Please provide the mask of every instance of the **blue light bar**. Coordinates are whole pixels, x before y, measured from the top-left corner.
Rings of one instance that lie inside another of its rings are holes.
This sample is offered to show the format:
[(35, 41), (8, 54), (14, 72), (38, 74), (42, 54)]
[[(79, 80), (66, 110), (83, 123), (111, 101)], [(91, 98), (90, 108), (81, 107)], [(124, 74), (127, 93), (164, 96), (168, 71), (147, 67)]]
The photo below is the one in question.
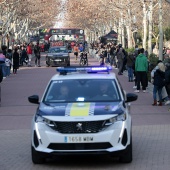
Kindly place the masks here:
[(89, 73), (104, 72), (108, 72), (108, 74), (111, 69), (112, 71), (112, 67), (110, 66), (85, 66), (87, 67), (81, 66), (74, 66), (76, 67), (71, 66), (69, 67), (59, 67), (56, 69), (58, 73), (59, 72), (61, 74), (66, 74), (70, 72), (76, 72), (83, 71)]

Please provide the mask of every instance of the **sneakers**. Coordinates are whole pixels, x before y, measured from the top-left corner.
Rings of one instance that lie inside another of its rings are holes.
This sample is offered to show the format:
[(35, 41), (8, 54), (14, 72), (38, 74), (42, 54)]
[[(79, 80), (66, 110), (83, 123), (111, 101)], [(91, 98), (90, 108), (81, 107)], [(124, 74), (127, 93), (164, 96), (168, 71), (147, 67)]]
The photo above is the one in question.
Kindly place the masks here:
[(139, 90), (135, 90), (134, 92), (139, 93)]
[(169, 100), (165, 102), (165, 106), (166, 105), (170, 104), (170, 100)]
[(143, 93), (146, 93), (146, 90), (143, 90)]
[(136, 89), (137, 87), (138, 86), (133, 86), (133, 89)]

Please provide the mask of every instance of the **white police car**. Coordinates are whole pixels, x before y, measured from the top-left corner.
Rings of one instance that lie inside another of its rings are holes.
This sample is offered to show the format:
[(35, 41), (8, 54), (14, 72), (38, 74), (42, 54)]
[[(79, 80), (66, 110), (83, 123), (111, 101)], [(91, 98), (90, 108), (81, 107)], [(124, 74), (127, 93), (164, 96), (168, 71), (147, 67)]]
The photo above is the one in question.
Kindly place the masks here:
[(34, 103), (39, 105), (32, 121), (32, 159), (33, 163), (38, 164), (44, 163), (47, 158), (57, 155), (74, 154), (108, 154), (119, 157), (120, 162), (129, 163), (132, 161), (132, 133), (130, 109), (128, 102), (134, 101), (137, 99), (137, 95), (132, 93), (126, 94), (124, 90), (123, 90), (114, 73), (110, 72), (109, 73), (110, 67), (100, 67), (98, 66), (94, 67), (61, 67), (57, 69), (60, 73), (53, 76), (49, 82), (40, 102), (39, 103), (39, 98), (36, 94), (28, 98), (29, 102)]

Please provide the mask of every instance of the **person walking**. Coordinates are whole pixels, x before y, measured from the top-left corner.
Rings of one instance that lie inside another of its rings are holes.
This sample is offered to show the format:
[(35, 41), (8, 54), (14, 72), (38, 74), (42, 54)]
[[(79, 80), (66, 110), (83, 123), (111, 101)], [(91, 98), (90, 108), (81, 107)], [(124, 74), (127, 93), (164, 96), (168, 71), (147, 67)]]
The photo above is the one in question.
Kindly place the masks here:
[(133, 76), (134, 72), (133, 67), (135, 61), (134, 56), (132, 53), (129, 53), (127, 57), (127, 62), (126, 66), (127, 64), (128, 76), (129, 82), (133, 82)]
[(78, 55), (79, 49), (78, 44), (76, 44), (73, 49), (75, 58), (76, 61), (78, 57)]
[(40, 57), (41, 59), (40, 53), (41, 49), (40, 48), (39, 43), (38, 41), (34, 48), (35, 60), (35, 67), (38, 67), (36, 66), (41, 67), (40, 62)]
[(32, 53), (32, 44), (30, 42), (27, 47), (27, 51), (28, 57), (29, 58), (28, 61), (28, 67), (31, 67)]
[(9, 76), (10, 74), (10, 70), (12, 63), (12, 62), (8, 56), (6, 54), (5, 63), (5, 68), (6, 76)]
[(118, 70), (118, 75), (123, 75), (122, 68), (123, 68), (124, 56), (125, 58), (123, 51), (122, 50), (124, 49), (120, 48), (117, 50), (117, 54), (116, 54), (118, 62), (118, 66), (119, 72)]
[(5, 77), (5, 57), (2, 50), (0, 50), (0, 68), (2, 71), (3, 77)]
[(168, 95), (167, 100), (165, 103), (165, 105), (166, 105), (170, 104), (170, 59), (169, 62), (167, 62), (165, 66), (166, 66), (165, 73), (165, 85), (166, 91)]
[(144, 54), (144, 48), (142, 48), (138, 51), (141, 53), (137, 56), (135, 63), (135, 69), (137, 81), (137, 90), (134, 91), (138, 93), (139, 93), (140, 89), (140, 82), (142, 85), (142, 89), (145, 94), (146, 90), (146, 85), (147, 85), (146, 81), (147, 77), (146, 79), (148, 68), (148, 63), (147, 58)]
[(28, 56), (24, 46), (22, 46), (21, 49), (21, 65), (22, 67), (24, 62), (27, 66), (28, 62)]
[(17, 74), (17, 71), (19, 67), (19, 55), (18, 50), (16, 47), (13, 54), (13, 74)]
[(152, 105), (155, 106), (157, 106), (157, 93), (158, 93), (159, 99), (159, 104), (158, 106), (162, 106), (162, 89), (165, 85), (165, 67), (163, 63), (161, 61), (158, 65), (158, 69), (154, 72), (153, 83), (154, 86), (153, 91), (153, 97), (154, 101)]

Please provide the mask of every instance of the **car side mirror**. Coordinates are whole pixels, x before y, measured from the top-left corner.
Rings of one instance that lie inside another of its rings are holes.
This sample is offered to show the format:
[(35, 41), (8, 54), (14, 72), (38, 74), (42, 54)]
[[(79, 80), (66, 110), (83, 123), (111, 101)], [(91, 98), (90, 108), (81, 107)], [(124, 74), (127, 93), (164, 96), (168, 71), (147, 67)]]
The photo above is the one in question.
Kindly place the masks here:
[(126, 102), (125, 100), (126, 103), (134, 101), (136, 101), (138, 97), (139, 96), (133, 93), (127, 93), (126, 96)]
[(37, 95), (31, 95), (33, 96), (29, 96), (28, 99), (29, 102), (35, 104), (39, 104), (39, 96)]

